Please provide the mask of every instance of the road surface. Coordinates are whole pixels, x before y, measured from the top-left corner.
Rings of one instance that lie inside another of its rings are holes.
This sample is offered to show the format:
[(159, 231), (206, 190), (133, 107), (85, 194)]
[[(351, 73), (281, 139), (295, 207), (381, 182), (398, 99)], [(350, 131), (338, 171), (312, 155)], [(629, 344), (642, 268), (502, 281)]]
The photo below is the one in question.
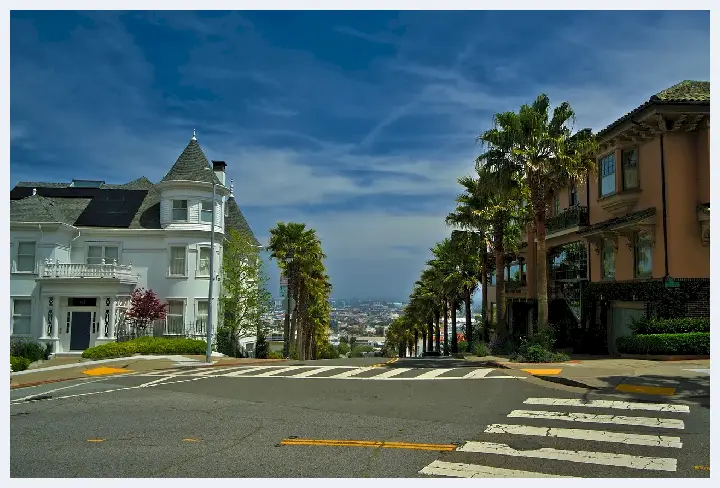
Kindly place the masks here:
[(378, 358), (352, 360), (297, 362), (265, 367), (179, 368), (146, 374), (103, 377), (11, 390), (11, 477), (551, 477), (709, 477), (709, 404), (679, 402), (662, 397), (650, 402), (615, 396), (585, 396), (512, 376), (513, 371), (479, 367), (473, 363), (444, 358), (403, 360), (377, 367)]

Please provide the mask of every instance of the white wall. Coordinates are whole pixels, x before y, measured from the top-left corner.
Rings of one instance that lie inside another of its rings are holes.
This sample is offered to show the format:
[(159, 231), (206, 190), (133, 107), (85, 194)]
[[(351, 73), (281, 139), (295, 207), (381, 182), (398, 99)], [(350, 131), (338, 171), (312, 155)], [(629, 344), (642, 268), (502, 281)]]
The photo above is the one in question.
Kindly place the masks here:
[[(209, 223), (201, 222), (200, 217), (201, 204), (202, 200), (212, 200), (212, 191), (181, 188), (178, 189), (169, 189), (163, 190), (161, 194), (160, 211), (161, 226), (165, 229), (182, 230), (200, 230), (209, 231)], [(187, 200), (188, 204), (188, 218), (187, 222), (172, 222), (172, 200)], [(224, 232), (224, 207), (223, 198), (218, 194), (216, 194), (215, 223), (216, 227), (216, 232)]]
[[(37, 273), (42, 262), (48, 258), (61, 263), (85, 263), (89, 245), (103, 244), (119, 246), (119, 264), (127, 265), (132, 264), (132, 272), (139, 276), (137, 286), (154, 290), (162, 301), (171, 298), (185, 299), (185, 323), (190, 324), (195, 320), (196, 299), (208, 300), (209, 277), (197, 276), (199, 246), (210, 245), (209, 231), (146, 230), (82, 228), (78, 238), (77, 231), (67, 227), (58, 231), (44, 230), (20, 230), (11, 228), (11, 263), (14, 270), (18, 241), (36, 241)], [(42, 336), (42, 314), (39, 297), (39, 286), (36, 282), (37, 274), (12, 272), (11, 277), (11, 298), (31, 297), (33, 301), (32, 324), (33, 335)], [(169, 277), (170, 245), (187, 246), (186, 263), (186, 277)], [(221, 276), (222, 248), (222, 235), (216, 235), (215, 274)], [(78, 280), (78, 285), (69, 285), (78, 289), (78, 296), (87, 296), (87, 285), (91, 283), (92, 278)], [(218, 297), (221, 290), (220, 282), (214, 288), (213, 324), (217, 324)], [(79, 294), (82, 285), (83, 295)]]

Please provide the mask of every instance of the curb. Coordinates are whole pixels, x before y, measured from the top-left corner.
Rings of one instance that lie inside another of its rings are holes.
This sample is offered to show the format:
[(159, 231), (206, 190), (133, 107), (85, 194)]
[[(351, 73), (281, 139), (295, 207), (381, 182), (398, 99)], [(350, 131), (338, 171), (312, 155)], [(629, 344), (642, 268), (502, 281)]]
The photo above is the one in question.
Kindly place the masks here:
[(61, 382), (74, 380), (78, 379), (82, 379), (82, 377), (74, 377), (70, 378), (66, 378), (47, 380), (43, 380), (32, 382), (15, 384), (11, 384), (10, 387), (11, 390), (15, 389), (22, 388), (37, 386), (48, 384)]
[(681, 361), (704, 360), (709, 360), (711, 355), (644, 355), (624, 354), (620, 354), (620, 358), (625, 359), (647, 360), (656, 361)]
[[(186, 367), (185, 365), (177, 366), (176, 367), (208, 368), (215, 367), (227, 367), (249, 365), (265, 364), (269, 362), (285, 362), (288, 360), (282, 359), (276, 360), (261, 360), (249, 362), (216, 364), (208, 365), (198, 365), (190, 363)], [(57, 379), (41, 380), (23, 383), (11, 384), (10, 389), (14, 389), (30, 387), (73, 380), (84, 379), (86, 376), (79, 376), (74, 376)], [(154, 371), (153, 368), (147, 371)], [(166, 368), (156, 368), (159, 369), (168, 369)], [(112, 375), (108, 375), (110, 378)]]

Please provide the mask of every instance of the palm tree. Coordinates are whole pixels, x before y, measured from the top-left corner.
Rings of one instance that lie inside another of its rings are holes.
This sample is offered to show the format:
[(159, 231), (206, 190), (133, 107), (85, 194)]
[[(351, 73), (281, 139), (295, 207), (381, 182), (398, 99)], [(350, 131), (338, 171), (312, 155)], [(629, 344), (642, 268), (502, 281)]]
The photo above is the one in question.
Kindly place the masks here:
[(548, 290), (546, 232), (547, 202), (554, 192), (573, 183), (580, 181), (595, 170), (594, 158), (596, 142), (588, 128), (573, 134), (569, 122), (574, 119), (574, 112), (569, 103), (564, 102), (555, 108), (550, 118), (550, 102), (547, 95), (541, 94), (532, 105), (523, 105), (517, 113), (510, 111), (495, 115), (493, 128), (480, 135), (478, 139), (488, 150), (477, 158), (477, 165), (499, 174), (512, 175), (526, 188), (537, 238), (537, 282), (538, 304), (538, 328), (548, 328)]
[[(271, 236), (268, 248), (272, 258), (277, 259), (281, 268), (289, 278), (289, 296), (295, 300), (295, 308), (293, 312), (289, 340), (295, 339), (295, 350), (299, 359), (303, 360), (309, 357), (314, 349), (313, 344), (316, 337), (315, 327), (329, 327), (329, 308), (320, 304), (329, 298), (330, 284), (322, 261), (326, 256), (322, 253), (321, 243), (313, 229), (307, 229), (305, 224), (292, 222), (288, 223), (279, 222), (270, 232)], [(292, 260), (287, 259), (292, 255)]]

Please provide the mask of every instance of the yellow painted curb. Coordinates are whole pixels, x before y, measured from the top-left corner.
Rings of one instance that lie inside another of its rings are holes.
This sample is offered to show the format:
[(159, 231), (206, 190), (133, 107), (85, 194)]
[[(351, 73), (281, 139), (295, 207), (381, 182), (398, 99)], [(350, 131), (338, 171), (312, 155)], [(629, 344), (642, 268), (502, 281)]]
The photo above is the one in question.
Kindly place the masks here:
[(641, 393), (654, 395), (658, 395), (671, 396), (675, 394), (676, 388), (668, 387), (658, 387), (638, 385), (620, 384), (614, 389), (617, 391), (632, 393)]
[(453, 451), (458, 447), (453, 444), (432, 444), (416, 443), (381, 441), (338, 440), (324, 440), (302, 439), (285, 439), (279, 444), (284, 445), (308, 445), (321, 446), (344, 447), (365, 447), (388, 448), (418, 450), (449, 451)]
[(536, 376), (547, 375), (555, 375), (559, 374), (563, 370), (561, 369), (522, 369), (522, 372), (523, 371)]
[(100, 367), (96, 368), (83, 371), (83, 374), (91, 376), (96, 376), (114, 374), (131, 372), (132, 371), (124, 368)]

